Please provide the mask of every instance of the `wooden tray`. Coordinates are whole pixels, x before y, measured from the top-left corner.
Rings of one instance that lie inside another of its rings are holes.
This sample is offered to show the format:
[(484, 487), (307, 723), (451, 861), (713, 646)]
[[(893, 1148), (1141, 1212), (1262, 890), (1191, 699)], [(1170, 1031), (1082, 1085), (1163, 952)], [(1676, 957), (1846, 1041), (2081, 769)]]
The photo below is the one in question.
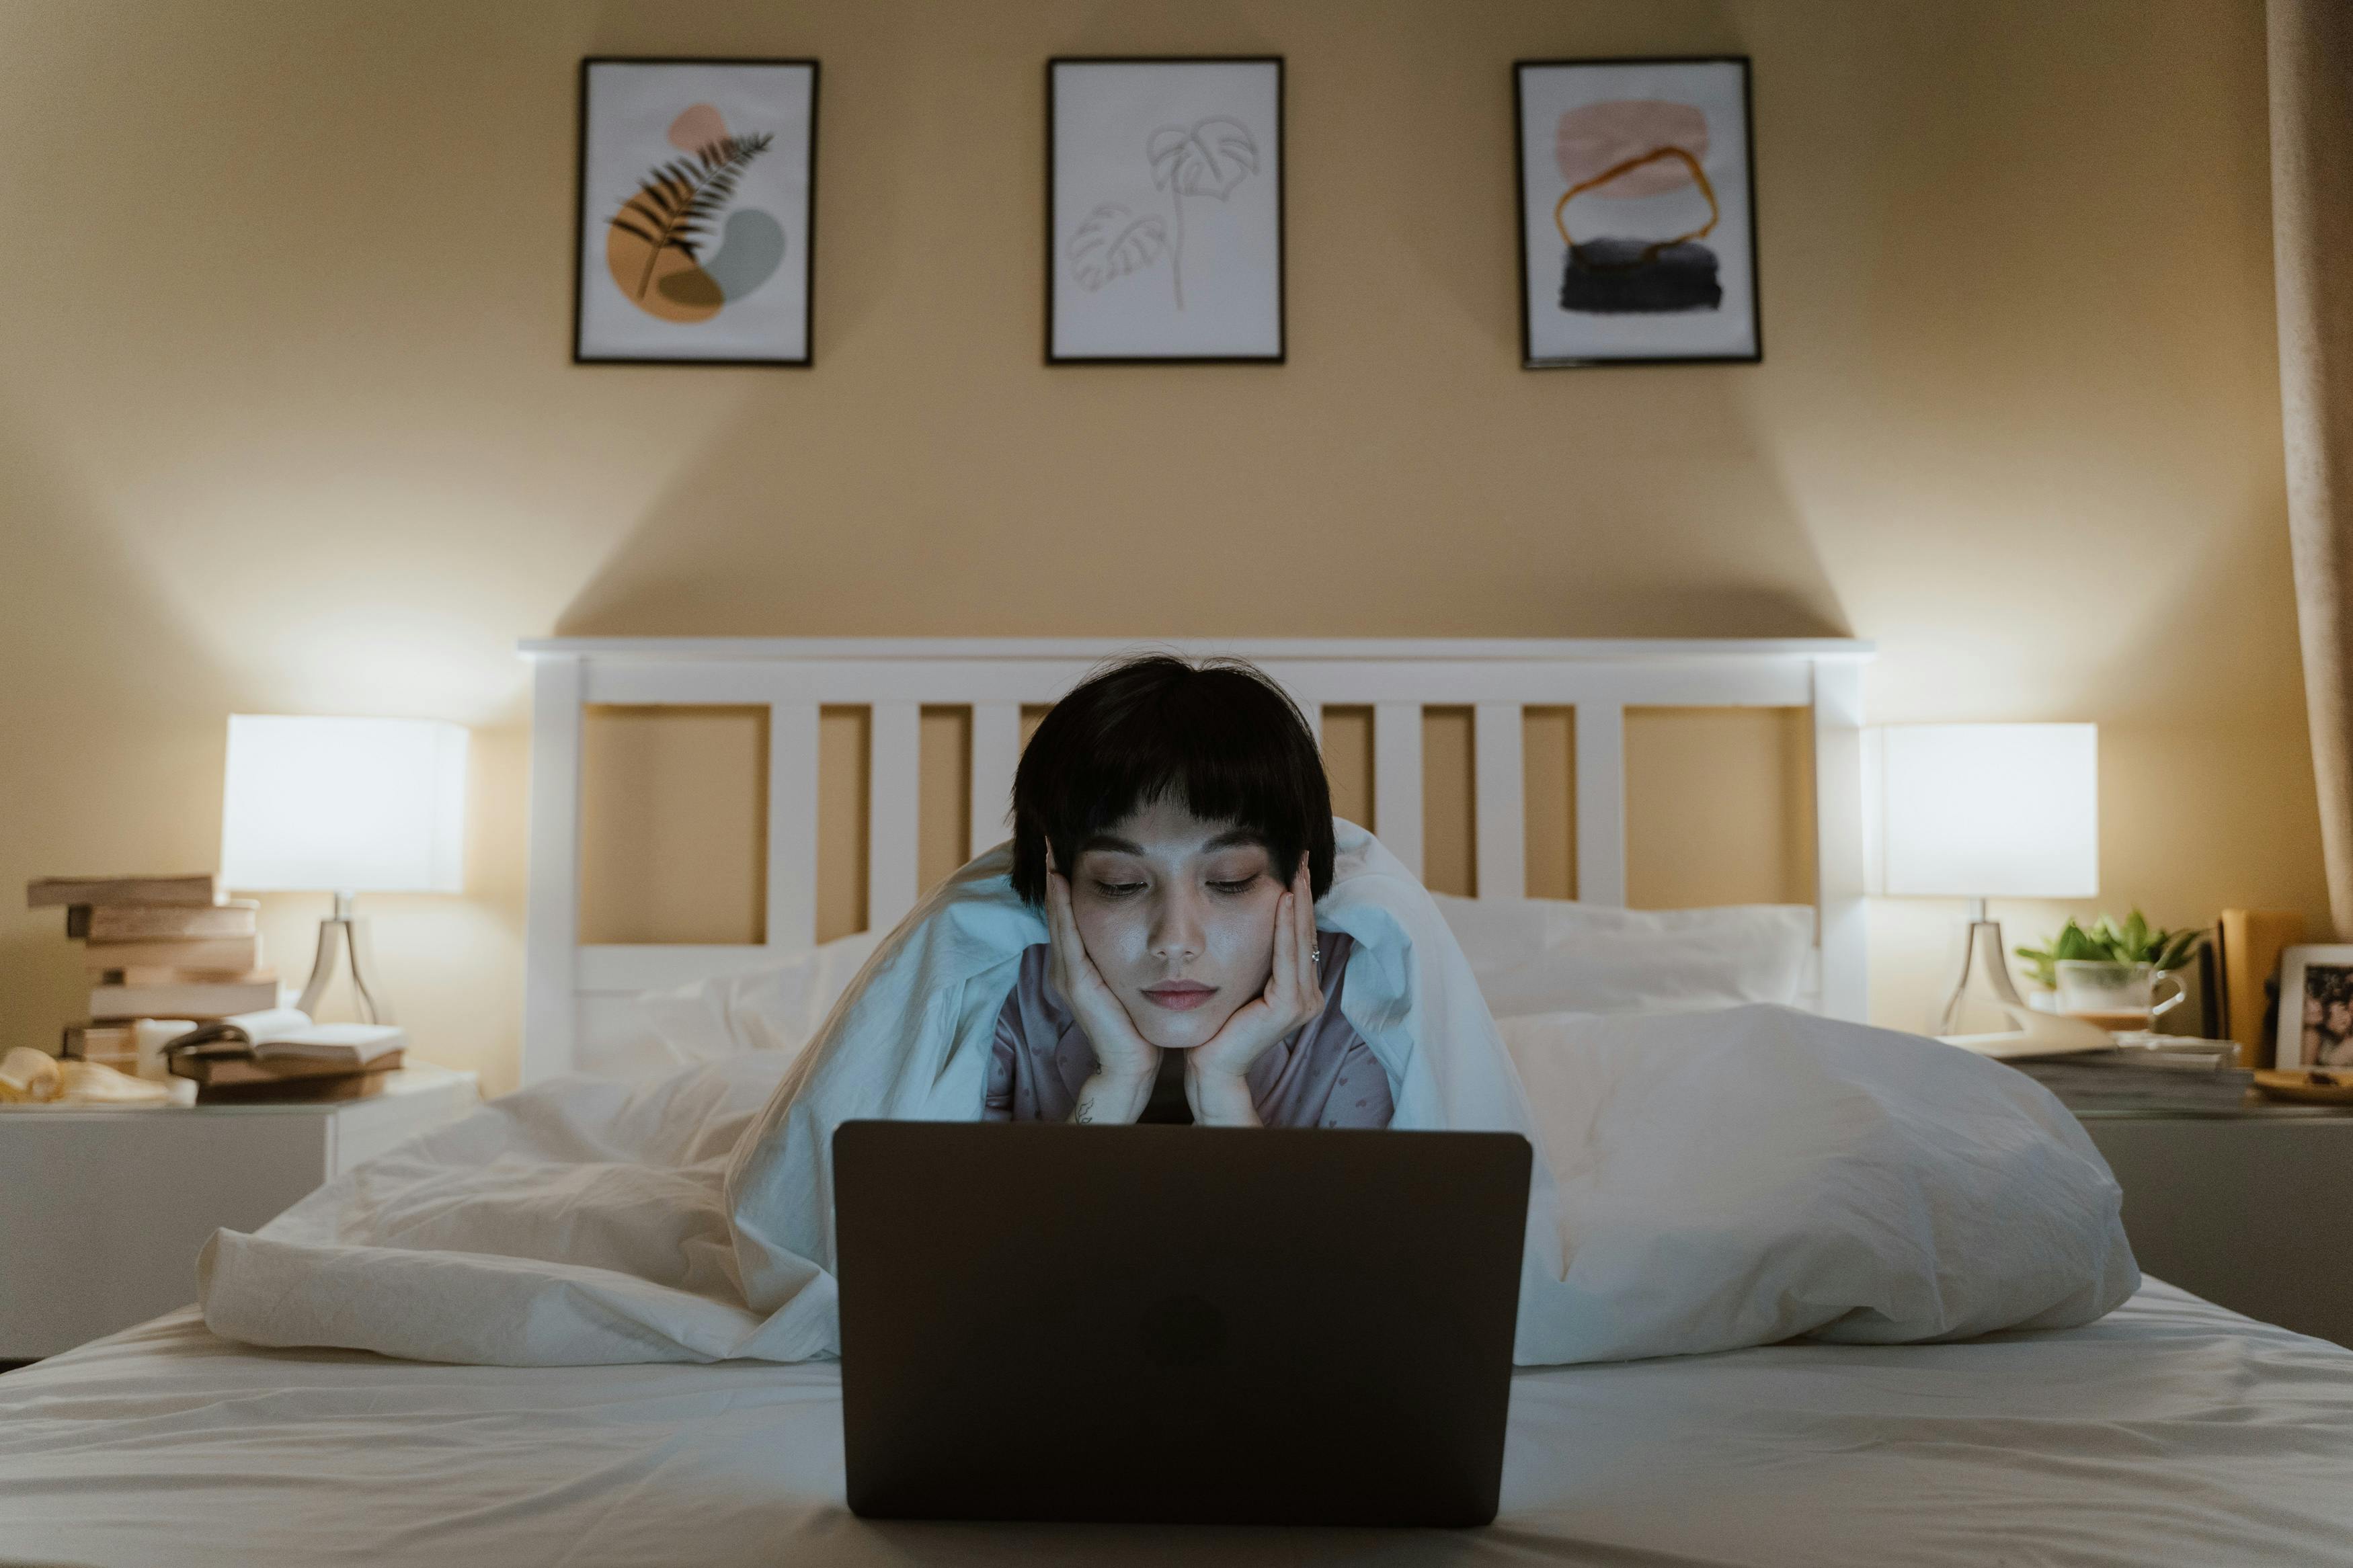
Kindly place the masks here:
[(2353, 1068), (2318, 1069), (2257, 1069), (2253, 1074), (2254, 1086), (2268, 1098), (2305, 1103), (2353, 1104)]

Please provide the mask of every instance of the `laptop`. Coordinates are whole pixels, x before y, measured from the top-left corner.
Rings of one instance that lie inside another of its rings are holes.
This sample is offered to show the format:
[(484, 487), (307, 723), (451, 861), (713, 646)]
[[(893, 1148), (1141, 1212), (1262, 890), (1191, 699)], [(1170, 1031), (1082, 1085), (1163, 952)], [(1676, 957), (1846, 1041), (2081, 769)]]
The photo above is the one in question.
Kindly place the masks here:
[(848, 1502), (862, 1517), (1179, 1523), (1467, 1526), (1491, 1522), (1497, 1510), (1531, 1159), (1530, 1144), (1516, 1133), (856, 1121), (839, 1127), (833, 1143)]

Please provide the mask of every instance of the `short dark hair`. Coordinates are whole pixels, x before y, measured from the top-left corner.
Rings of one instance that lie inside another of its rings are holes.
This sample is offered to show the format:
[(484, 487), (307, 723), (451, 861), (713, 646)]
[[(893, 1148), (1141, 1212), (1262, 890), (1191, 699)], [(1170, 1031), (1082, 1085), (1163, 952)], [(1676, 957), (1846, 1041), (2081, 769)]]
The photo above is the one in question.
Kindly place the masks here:
[(1022, 752), (1014, 784), (1013, 889), (1032, 906), (1045, 900), (1048, 845), (1066, 874), (1087, 842), (1129, 814), (1161, 799), (1178, 801), (1201, 820), (1232, 824), (1263, 841), (1278, 879), (1288, 881), (1304, 853), (1314, 896), (1320, 899), (1332, 882), (1335, 846), (1328, 782), (1313, 731), (1288, 695), (1255, 667), (1238, 659), (1193, 660), (1153, 653), (1117, 663), (1091, 674), (1050, 710)]

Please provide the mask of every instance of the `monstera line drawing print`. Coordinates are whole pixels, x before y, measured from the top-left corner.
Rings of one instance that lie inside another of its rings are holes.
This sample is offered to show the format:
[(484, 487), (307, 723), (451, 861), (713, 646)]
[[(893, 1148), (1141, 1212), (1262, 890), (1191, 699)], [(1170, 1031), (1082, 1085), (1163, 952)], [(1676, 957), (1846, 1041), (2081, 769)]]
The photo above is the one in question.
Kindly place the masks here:
[(577, 361), (807, 364), (809, 256), (817, 68), (814, 62), (599, 60), (584, 61), (580, 270), (575, 357)]
[(1050, 61), (1050, 216), (1058, 243), (1050, 267), (1049, 359), (1055, 362), (1282, 358), (1282, 254), (1280, 164), (1281, 61), (1269, 59)]
[(1123, 204), (1107, 202), (1097, 206), (1081, 225), (1070, 246), (1080, 283), (1092, 291), (1114, 279), (1150, 268), (1165, 254), (1168, 258), (1176, 309), (1184, 310), (1183, 266), (1186, 196), (1225, 199), (1237, 183), (1259, 170), (1258, 145), (1246, 127), (1227, 116), (1215, 116), (1188, 127), (1161, 127), (1146, 140), (1145, 153), (1155, 187), (1169, 192), (1172, 206), (1170, 220), (1164, 224), (1157, 214), (1134, 215)]

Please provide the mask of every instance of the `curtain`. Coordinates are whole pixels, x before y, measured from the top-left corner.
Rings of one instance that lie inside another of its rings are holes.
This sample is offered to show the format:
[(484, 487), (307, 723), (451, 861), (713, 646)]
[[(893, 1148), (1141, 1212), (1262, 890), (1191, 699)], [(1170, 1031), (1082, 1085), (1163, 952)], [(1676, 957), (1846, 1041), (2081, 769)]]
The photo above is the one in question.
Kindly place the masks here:
[(2269, 90), (2276, 291), (2290, 531), (2308, 713), (2332, 917), (2338, 941), (2353, 939), (2353, 0), (2267, 0)]

